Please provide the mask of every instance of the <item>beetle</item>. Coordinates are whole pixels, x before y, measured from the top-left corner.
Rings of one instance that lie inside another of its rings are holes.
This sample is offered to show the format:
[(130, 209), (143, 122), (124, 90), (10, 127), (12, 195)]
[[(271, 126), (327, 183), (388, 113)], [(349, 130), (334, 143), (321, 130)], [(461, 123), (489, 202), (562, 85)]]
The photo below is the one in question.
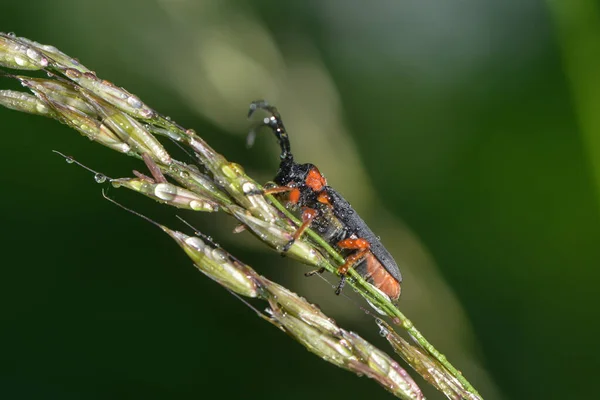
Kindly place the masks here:
[[(344, 197), (328, 184), (325, 178), (314, 164), (306, 163), (302, 164), (295, 162), (291, 150), (289, 138), (278, 110), (263, 100), (251, 102), (248, 114), (249, 119), (257, 110), (262, 109), (268, 113), (260, 125), (269, 127), (278, 140), (281, 151), (279, 168), (274, 180), (277, 186), (263, 190), (264, 194), (289, 193), (289, 204), (293, 207), (302, 209), (302, 223), (283, 250), (288, 251), (294, 241), (299, 239), (306, 229), (310, 227), (316, 231), (329, 243), (341, 250), (345, 256), (345, 263), (337, 269), (341, 279), (335, 294), (340, 294), (345, 282), (345, 277), (349, 269), (353, 268), (370, 283), (395, 301), (400, 297), (402, 277), (399, 267), (389, 252), (382, 243)], [(254, 139), (254, 129), (249, 135), (249, 143)]]

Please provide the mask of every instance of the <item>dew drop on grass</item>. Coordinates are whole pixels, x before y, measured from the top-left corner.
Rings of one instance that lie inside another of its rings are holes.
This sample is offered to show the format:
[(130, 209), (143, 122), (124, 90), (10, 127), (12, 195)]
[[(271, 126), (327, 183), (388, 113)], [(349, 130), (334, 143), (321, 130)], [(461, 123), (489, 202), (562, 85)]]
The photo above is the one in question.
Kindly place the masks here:
[(135, 108), (141, 108), (143, 104), (140, 100), (140, 99), (134, 96), (129, 96), (128, 100), (127, 98), (127, 103), (131, 106)]
[(65, 158), (65, 161), (69, 164), (75, 163), (74, 162), (75, 160), (71, 157), (69, 156)]
[(104, 183), (106, 180), (107, 179), (106, 176), (100, 173), (96, 173), (94, 176), (95, 181), (98, 183)]
[(213, 261), (214, 260), (218, 262), (223, 262), (227, 261), (227, 255), (220, 249), (213, 249), (212, 254)]

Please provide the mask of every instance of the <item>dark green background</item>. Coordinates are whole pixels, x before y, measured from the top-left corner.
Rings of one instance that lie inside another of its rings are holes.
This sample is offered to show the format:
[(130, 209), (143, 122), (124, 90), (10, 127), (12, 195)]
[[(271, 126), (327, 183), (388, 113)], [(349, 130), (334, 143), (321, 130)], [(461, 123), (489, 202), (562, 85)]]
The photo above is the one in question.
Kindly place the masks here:
[[(331, 76), (339, 94), (345, 124), (359, 150), (362, 166), (372, 181), (379, 204), (405, 223), (427, 249), (445, 282), (453, 289), (471, 324), (476, 342), (469, 344), (493, 381), (493, 398), (524, 399), (597, 398), (599, 316), (600, 238), (598, 183), (593, 170), (596, 132), (588, 117), (598, 112), (599, 73), (584, 84), (586, 96), (576, 98), (577, 69), (569, 69), (569, 43), (594, 43), (598, 8), (591, 2), (573, 0), (553, 10), (541, 1), (417, 1), (331, 1), (254, 1), (252, 7), (230, 3), (232, 19), (239, 10), (250, 11), (272, 36), (283, 55), (295, 53), (300, 43), (310, 44)], [(100, 189), (83, 169), (69, 167), (49, 150), (58, 149), (112, 176), (127, 176), (132, 168), (142, 168), (136, 162), (89, 142), (55, 121), (0, 109), (2, 254), (0, 273), (0, 397), (8, 399), (205, 398), (326, 399), (391, 398), (370, 380), (356, 377), (322, 362), (258, 318), (241, 303), (192, 268), (188, 259), (159, 231), (101, 199)], [(247, 152), (241, 132), (226, 132), (195, 114), (165, 83), (135, 69), (153, 70), (127, 36), (155, 35), (159, 54), (175, 27), (163, 21), (170, 2), (127, 1), (95, 3), (62, 1), (46, 2), (14, 1), (0, 5), (0, 30), (56, 46), (79, 59), (99, 75), (131, 90), (152, 106), (198, 132), (228, 158), (269, 176), (276, 166), (276, 156), (263, 144)], [(206, 228), (233, 253), (269, 277), (293, 286), (305, 271), (258, 247), (238, 246)], [(176, 228), (172, 212), (125, 191), (112, 192), (116, 198)], [(599, 41), (578, 64), (600, 73)], [(330, 20), (339, 17), (355, 30), (338, 41)], [(343, 325), (377, 341), (375, 328), (342, 319)], [(216, 216), (203, 216), (204, 226), (234, 223)], [(561, 30), (555, 22), (571, 10), (573, 16)], [(18, 87), (3, 78), (1, 88)], [(251, 98), (233, 106), (242, 111)], [(428, 390), (429, 398), (442, 398)]]

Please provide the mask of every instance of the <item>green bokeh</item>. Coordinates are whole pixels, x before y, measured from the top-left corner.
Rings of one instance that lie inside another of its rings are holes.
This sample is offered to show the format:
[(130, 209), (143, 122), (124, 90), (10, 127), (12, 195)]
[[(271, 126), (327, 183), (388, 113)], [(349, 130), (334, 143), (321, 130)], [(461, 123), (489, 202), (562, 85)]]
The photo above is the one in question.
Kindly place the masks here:
[[(357, 35), (351, 59), (340, 54), (316, 2), (256, 2), (254, 11), (281, 46), (293, 46), (290, 36), (303, 38), (317, 48), (339, 91), (346, 122), (381, 204), (409, 226), (424, 243), (466, 311), (475, 332), (483, 364), (506, 399), (595, 398), (595, 377), (600, 369), (597, 341), (600, 331), (597, 284), (600, 280), (600, 235), (599, 202), (590, 155), (595, 153), (580, 124), (581, 104), (573, 99), (572, 77), (564, 67), (565, 54), (549, 10), (542, 1), (521, 10), (522, 2), (505, 1), (486, 31), (489, 55), (468, 74), (450, 83), (435, 78), (448, 72), (445, 64), (420, 65), (431, 70), (429, 82), (412, 80), (411, 52), (398, 59), (371, 47), (369, 39)], [(160, 232), (102, 200), (99, 189), (84, 170), (69, 167), (49, 150), (56, 149), (75, 156), (110, 176), (123, 176), (140, 164), (85, 140), (54, 121), (0, 109), (3, 140), (0, 208), (3, 222), (3, 261), (0, 270), (1, 329), (0, 394), (2, 398), (92, 399), (121, 398), (286, 398), (391, 398), (367, 379), (359, 379), (318, 360), (243, 307), (234, 298), (190, 267), (190, 261)], [(130, 89), (151, 105), (186, 126), (194, 127), (211, 145), (231, 159), (258, 170), (275, 168), (268, 155), (246, 150), (240, 136), (229, 136), (193, 113), (167, 86), (119, 65), (141, 54), (134, 48), (120, 48), (120, 35), (143, 34), (152, 28), (160, 36), (162, 11), (153, 3), (125, 1), (120, 5), (132, 24), (124, 27), (97, 2), (97, 19), (91, 19), (85, 4), (65, 0), (51, 3), (13, 2), (0, 6), (0, 29), (55, 46), (78, 58), (104, 78)], [(120, 190), (114, 196), (163, 222), (174, 222), (173, 212)], [(265, 253), (229, 245), (228, 249), (254, 267), (265, 264)], [(282, 272), (273, 254), (260, 272), (285, 282), (290, 269)], [(206, 226), (229, 221), (210, 215), (201, 217)], [(114, 49), (115, 59), (107, 59), (108, 49), (95, 50), (91, 43)], [(17, 87), (3, 78), (1, 88)], [(369, 20), (369, 7), (362, 5), (365, 20)]]

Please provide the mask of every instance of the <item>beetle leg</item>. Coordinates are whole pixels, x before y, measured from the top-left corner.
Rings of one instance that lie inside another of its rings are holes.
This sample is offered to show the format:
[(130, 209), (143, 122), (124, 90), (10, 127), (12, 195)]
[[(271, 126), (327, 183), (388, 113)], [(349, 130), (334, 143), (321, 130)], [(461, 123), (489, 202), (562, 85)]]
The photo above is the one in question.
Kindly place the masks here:
[(306, 277), (310, 277), (319, 274), (323, 274), (321, 273), (325, 272), (325, 268), (323, 266), (322, 268), (318, 268), (320, 269), (310, 271), (304, 274)]
[(302, 211), (302, 225), (297, 229), (292, 238), (283, 248), (283, 252), (287, 252), (291, 247), (295, 241), (299, 239), (305, 231), (310, 225), (314, 219), (314, 218), (318, 216), (318, 210), (306, 207)]
[(264, 189), (257, 189), (249, 191), (244, 194), (249, 195), (261, 195), (274, 194), (287, 192), (292, 190), (293, 188), (286, 186), (275, 186), (275, 187)]
[(338, 242), (338, 247), (342, 249), (357, 250), (357, 252), (348, 256), (344, 264), (338, 268), (338, 273), (340, 276), (340, 281), (336, 290), (336, 295), (340, 294), (346, 282), (346, 275), (349, 269), (362, 259), (370, 252), (370, 244), (367, 240), (360, 238), (353, 239), (352, 237)]
[(276, 194), (281, 193), (290, 192), (289, 201), (291, 203), (294, 205), (297, 204), (300, 199), (301, 193), (299, 189), (293, 186), (277, 186), (261, 190), (252, 190), (245, 193), (247, 195), (263, 195)]
[[(345, 285), (347, 279), (345, 274), (340, 277), (340, 281), (335, 291), (335, 295), (340, 295)], [(317, 270), (310, 271), (304, 274), (306, 277), (310, 277), (318, 274), (322, 274), (325, 270), (325, 268), (321, 268)]]
[(269, 194), (275, 194), (289, 192), (293, 190), (294, 190), (294, 188), (289, 186), (277, 186), (275, 187), (269, 188), (262, 190), (262, 194), (266, 195)]
[(338, 268), (338, 273), (343, 276), (347, 273), (349, 269), (365, 256), (370, 250), (371, 245), (367, 240), (360, 238), (355, 239), (349, 238), (351, 239), (345, 239), (339, 242), (337, 246), (342, 249), (359, 250), (355, 253), (350, 255), (346, 258), (346, 262)]
[(343, 275), (340, 277), (340, 281), (335, 291), (336, 296), (337, 295), (340, 295), (345, 285), (346, 281), (346, 277), (347, 276)]

